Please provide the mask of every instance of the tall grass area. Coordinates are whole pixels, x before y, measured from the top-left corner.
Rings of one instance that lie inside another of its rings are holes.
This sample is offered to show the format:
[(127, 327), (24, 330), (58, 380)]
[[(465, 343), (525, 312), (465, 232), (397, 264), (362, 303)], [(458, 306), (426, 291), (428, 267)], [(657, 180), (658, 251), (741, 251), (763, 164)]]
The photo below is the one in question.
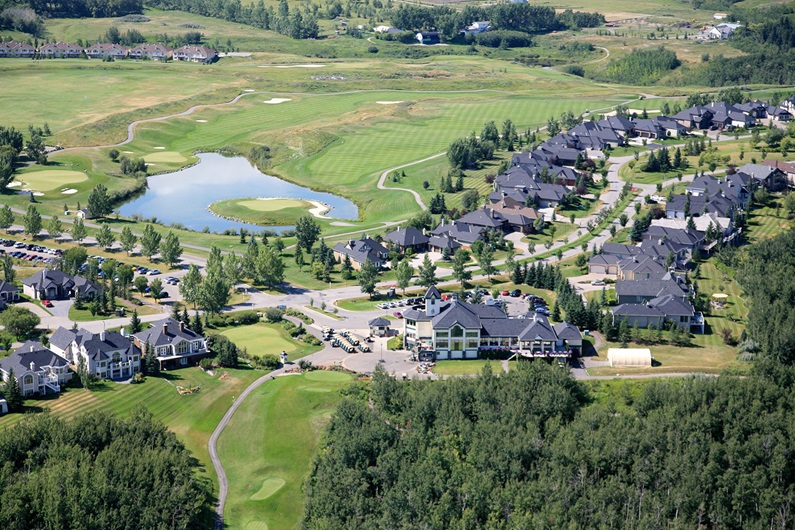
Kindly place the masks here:
[(231, 529), (287, 529), (296, 527), (303, 510), (302, 484), (310, 469), (311, 460), (318, 446), (322, 429), (342, 398), (339, 392), (351, 382), (352, 376), (338, 372), (313, 371), (302, 375), (281, 377), (266, 383), (252, 393), (236, 412), (219, 439), (218, 452), (229, 479), (229, 494), (224, 517), (226, 526)]

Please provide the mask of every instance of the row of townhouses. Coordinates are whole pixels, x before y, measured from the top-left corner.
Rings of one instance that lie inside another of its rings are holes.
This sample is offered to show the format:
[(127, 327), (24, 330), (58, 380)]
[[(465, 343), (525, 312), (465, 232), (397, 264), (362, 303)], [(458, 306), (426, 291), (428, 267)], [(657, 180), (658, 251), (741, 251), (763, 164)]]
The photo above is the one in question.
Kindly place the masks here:
[(74, 44), (63, 42), (49, 43), (40, 45), (38, 49), (28, 43), (12, 42), (0, 43), (0, 58), (14, 57), (19, 58), (79, 58), (84, 55), (89, 58), (99, 59), (112, 58), (117, 60), (126, 59), (145, 59), (159, 61), (171, 60), (204, 63), (210, 63), (218, 57), (217, 51), (204, 46), (188, 45), (175, 49), (171, 47), (159, 44), (140, 44), (134, 47), (129, 47), (118, 44), (108, 43), (99, 43), (84, 47)]
[(128, 335), (124, 331), (92, 333), (84, 329), (71, 330), (61, 327), (50, 337), (49, 348), (36, 341), (28, 341), (10, 355), (0, 360), (0, 380), (7, 381), (12, 371), (23, 395), (27, 397), (61, 392), (61, 386), (69, 382), (81, 364), (88, 372), (101, 378), (124, 380), (141, 371), (146, 343), (151, 346), (161, 369), (167, 370), (194, 365), (200, 360), (212, 354), (204, 337), (186, 327), (183, 323), (168, 318), (139, 333)]

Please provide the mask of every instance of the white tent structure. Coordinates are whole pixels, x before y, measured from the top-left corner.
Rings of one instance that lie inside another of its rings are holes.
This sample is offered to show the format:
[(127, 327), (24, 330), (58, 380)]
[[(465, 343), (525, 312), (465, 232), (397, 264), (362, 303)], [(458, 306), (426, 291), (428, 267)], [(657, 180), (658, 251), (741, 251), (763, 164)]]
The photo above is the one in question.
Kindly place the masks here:
[(607, 358), (611, 367), (621, 366), (630, 367), (652, 367), (652, 358), (650, 349), (646, 348), (609, 348)]

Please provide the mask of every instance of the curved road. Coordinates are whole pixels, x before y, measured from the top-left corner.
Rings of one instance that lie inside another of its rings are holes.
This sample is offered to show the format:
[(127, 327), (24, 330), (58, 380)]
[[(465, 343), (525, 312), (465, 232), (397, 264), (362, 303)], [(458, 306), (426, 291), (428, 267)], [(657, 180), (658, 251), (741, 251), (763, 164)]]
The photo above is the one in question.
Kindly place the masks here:
[(415, 200), (422, 210), (424, 211), (428, 209), (422, 200), (421, 196), (415, 190), (395, 187), (388, 187), (384, 185), (386, 179), (391, 172), (395, 171), (431, 160), (445, 155), (446, 151), (425, 158), (385, 170), (381, 175), (377, 185), (378, 188), (384, 190), (396, 190), (408, 192), (414, 196)]

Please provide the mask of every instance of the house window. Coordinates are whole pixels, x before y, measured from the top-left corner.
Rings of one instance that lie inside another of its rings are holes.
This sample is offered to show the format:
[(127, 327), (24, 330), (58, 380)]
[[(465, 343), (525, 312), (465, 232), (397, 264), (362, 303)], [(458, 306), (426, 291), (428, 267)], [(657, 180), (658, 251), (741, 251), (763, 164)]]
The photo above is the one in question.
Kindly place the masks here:
[(685, 323), (689, 322), (689, 316), (680, 316), (680, 321), (681, 323)]
[(449, 332), (447, 331), (437, 331), (437, 337), (449, 337)]
[(475, 338), (477, 338), (479, 335), (478, 331), (466, 331), (466, 337)]
[(112, 357), (113, 362), (116, 363), (120, 362), (121, 358), (119, 353), (115, 351)]
[(436, 343), (436, 347), (439, 349), (448, 349), (449, 345), (449, 341), (445, 339), (446, 340), (437, 340)]
[(464, 333), (464, 331), (462, 327), (456, 325), (451, 329), (450, 334), (453, 337), (463, 337)]
[(26, 375), (23, 379), (23, 384), (27, 386), (28, 385), (32, 385), (33, 383), (33, 377), (30, 375)]
[(475, 339), (467, 339), (466, 344), (466, 348), (469, 349), (477, 349), (479, 345), (479, 340)]
[(182, 358), (180, 361), (181, 365), (183, 365), (183, 366), (188, 364), (187, 358)]
[(193, 351), (198, 351), (200, 348), (200, 341), (194, 341), (192, 344)]
[(177, 349), (177, 353), (179, 354), (183, 354), (188, 352), (189, 348), (189, 344), (187, 341), (183, 341), (178, 344)]

